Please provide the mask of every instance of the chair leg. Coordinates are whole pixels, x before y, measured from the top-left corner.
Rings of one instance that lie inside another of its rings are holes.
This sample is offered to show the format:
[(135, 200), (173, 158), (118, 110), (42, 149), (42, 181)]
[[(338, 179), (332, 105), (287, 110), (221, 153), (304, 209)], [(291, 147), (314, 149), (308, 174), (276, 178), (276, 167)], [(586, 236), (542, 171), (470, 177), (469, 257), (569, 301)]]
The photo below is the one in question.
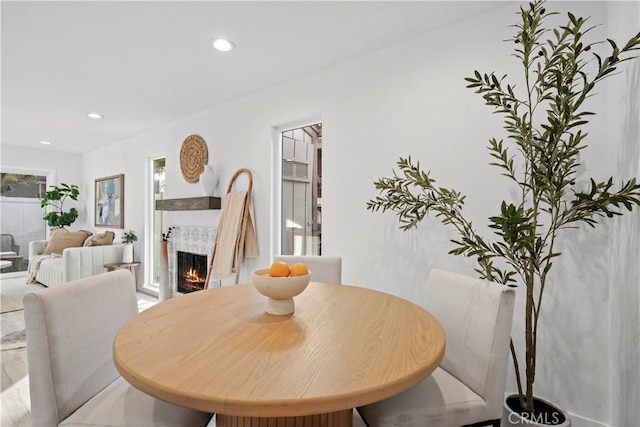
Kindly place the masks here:
[(360, 415), (360, 417), (364, 423), (367, 427), (370, 427), (365, 418), (361, 416), (360, 412), (359, 412), (358, 408), (354, 408), (354, 411), (358, 412), (358, 415)]
[(488, 426), (495, 427), (500, 427), (501, 423), (501, 419), (496, 419), (492, 420), (489, 420), (481, 422), (471, 424), (463, 426), (461, 427), (484, 427)]

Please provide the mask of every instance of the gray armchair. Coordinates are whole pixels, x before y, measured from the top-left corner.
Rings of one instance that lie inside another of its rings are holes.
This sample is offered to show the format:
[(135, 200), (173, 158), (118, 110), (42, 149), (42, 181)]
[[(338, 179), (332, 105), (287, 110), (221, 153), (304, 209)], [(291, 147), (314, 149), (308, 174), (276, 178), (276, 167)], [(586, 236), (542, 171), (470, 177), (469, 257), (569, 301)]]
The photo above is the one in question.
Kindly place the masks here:
[(20, 245), (17, 245), (15, 241), (13, 234), (3, 233), (0, 236), (0, 252), (13, 252), (15, 256), (19, 254)]
[(2, 269), (2, 273), (17, 271), (22, 270), (23, 258), (19, 253), (20, 245), (16, 244), (13, 234), (3, 233), (0, 236), (0, 259), (3, 265)]

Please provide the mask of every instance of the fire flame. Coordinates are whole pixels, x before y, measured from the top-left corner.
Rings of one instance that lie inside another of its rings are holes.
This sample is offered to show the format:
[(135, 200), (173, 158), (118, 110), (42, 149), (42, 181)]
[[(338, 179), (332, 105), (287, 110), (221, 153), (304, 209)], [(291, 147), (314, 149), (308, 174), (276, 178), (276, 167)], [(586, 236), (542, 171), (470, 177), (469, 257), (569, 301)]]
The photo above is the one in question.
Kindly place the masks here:
[(200, 277), (197, 272), (193, 267), (186, 272), (184, 277), (186, 282), (191, 283), (202, 283), (206, 280), (205, 279)]

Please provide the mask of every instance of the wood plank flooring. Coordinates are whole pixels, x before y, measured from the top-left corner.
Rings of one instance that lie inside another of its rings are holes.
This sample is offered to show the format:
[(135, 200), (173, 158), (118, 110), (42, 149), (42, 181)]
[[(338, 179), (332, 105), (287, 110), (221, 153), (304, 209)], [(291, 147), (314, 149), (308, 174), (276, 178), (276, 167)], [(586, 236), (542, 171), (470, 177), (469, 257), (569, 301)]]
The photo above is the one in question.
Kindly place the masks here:
[[(14, 427), (31, 425), (27, 359), (27, 348), (23, 348), (0, 351), (1, 371), (0, 381), (1, 387), (1, 415), (0, 426), (7, 426)], [(0, 319), (3, 337), (6, 333), (24, 328), (24, 319), (23, 310), (0, 314)]]

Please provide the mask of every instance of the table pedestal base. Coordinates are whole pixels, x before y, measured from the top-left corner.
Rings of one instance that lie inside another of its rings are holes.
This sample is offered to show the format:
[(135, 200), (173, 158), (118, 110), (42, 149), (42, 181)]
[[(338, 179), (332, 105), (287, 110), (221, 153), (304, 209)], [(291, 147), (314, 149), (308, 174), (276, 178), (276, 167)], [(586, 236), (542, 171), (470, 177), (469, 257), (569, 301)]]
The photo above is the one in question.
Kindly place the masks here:
[(232, 416), (220, 414), (216, 414), (216, 427), (352, 427), (353, 418), (353, 410), (350, 409), (342, 411), (298, 417), (252, 417)]

